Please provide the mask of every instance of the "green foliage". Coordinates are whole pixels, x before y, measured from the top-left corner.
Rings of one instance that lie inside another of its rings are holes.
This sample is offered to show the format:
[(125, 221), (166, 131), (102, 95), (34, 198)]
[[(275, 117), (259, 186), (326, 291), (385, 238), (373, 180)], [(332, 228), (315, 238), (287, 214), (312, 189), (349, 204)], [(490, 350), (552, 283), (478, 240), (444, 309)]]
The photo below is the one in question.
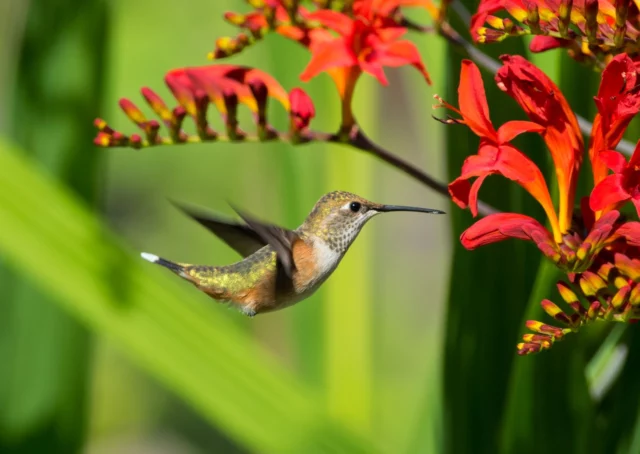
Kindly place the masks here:
[[(60, 2), (33, 1), (30, 5), (13, 90), (12, 122), (15, 139), (38, 161), (39, 167), (64, 182), (89, 204), (94, 204), (98, 197), (98, 172), (99, 155), (85, 152), (91, 140), (94, 132), (85, 119), (97, 115), (99, 108), (98, 95), (102, 90), (106, 28), (106, 9), (103, 0), (86, 1), (79, 5), (75, 0)], [(78, 451), (84, 440), (86, 421), (86, 393), (91, 341), (88, 331), (53, 304), (48, 296), (20, 275), (3, 266), (0, 270), (0, 287), (3, 291), (0, 306), (3, 315), (0, 319), (0, 361), (3, 365), (0, 390), (0, 452), (31, 452), (70, 453)], [(2, 225), (3, 235), (10, 239), (11, 233)], [(68, 74), (62, 80), (59, 74)]]

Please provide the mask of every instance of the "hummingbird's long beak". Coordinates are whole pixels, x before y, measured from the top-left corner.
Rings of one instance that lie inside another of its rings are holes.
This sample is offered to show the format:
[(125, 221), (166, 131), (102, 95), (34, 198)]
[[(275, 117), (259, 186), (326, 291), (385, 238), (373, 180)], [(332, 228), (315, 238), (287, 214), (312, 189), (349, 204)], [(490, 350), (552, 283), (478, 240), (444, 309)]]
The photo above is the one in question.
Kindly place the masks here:
[(440, 210), (427, 208), (416, 207), (393, 205), (382, 205), (374, 209), (377, 211), (382, 212), (404, 211), (409, 212), (418, 212), (434, 214), (445, 214), (445, 212)]

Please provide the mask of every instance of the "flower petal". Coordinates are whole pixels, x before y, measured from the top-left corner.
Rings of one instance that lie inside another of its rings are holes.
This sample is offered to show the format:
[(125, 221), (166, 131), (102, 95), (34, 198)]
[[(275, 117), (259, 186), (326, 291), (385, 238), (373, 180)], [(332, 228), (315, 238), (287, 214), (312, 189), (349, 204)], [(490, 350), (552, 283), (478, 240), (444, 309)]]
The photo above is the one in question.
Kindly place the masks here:
[(317, 21), (326, 27), (331, 29), (344, 36), (349, 35), (352, 30), (354, 21), (346, 15), (338, 12), (327, 9), (320, 9), (307, 15), (307, 20)]
[(308, 81), (322, 72), (332, 68), (343, 67), (347, 67), (357, 65), (357, 60), (352, 50), (342, 38), (335, 38), (335, 39), (317, 44), (312, 51), (312, 58), (303, 72), (300, 76), (300, 80)]
[(550, 36), (545, 36), (539, 35), (533, 37), (529, 46), (530, 51), (534, 53), (538, 53), (557, 48), (562, 47), (568, 46), (571, 42), (571, 40), (562, 39)]
[(542, 71), (522, 57), (503, 55), (501, 59), (505, 65), (495, 74), (498, 86), (517, 101), (531, 120), (545, 127), (546, 131), (542, 135), (551, 153), (556, 170), (560, 194), (559, 209), (559, 225), (562, 232), (568, 231), (571, 225), (573, 206), (578, 175), (582, 161), (583, 139), (575, 115), (559, 89)]
[(640, 167), (640, 141), (638, 141), (635, 148), (633, 153), (628, 163), (630, 167), (636, 168)]
[(497, 131), (499, 144), (509, 142), (522, 133), (530, 132), (541, 133), (545, 131), (545, 127), (536, 123), (527, 121), (509, 121), (501, 126)]
[(469, 205), (473, 216), (476, 217), (478, 214), (477, 204), (478, 202), (478, 193), (481, 186), (485, 179), (489, 174), (485, 174), (477, 178), (471, 186), (469, 194)]
[(448, 189), (454, 203), (456, 203), (459, 207), (463, 209), (468, 207), (469, 205), (471, 186), (470, 182), (465, 177), (459, 177), (448, 185)]
[(428, 83), (431, 84), (430, 77), (422, 61), (422, 59), (415, 45), (409, 41), (396, 41), (384, 46), (379, 52), (378, 61), (381, 65), (385, 66), (396, 67), (406, 65), (408, 64), (418, 69)]
[(180, 104), (190, 115), (195, 116), (196, 114), (196, 108), (194, 96), (195, 92), (195, 88), (192, 84), (184, 69), (176, 69), (168, 72), (165, 77), (165, 82), (173, 94)]
[(539, 222), (529, 216), (513, 213), (497, 213), (485, 217), (477, 221), (462, 234), (460, 238), (461, 242), (465, 248), (472, 250), (478, 247), (512, 238), (527, 240), (531, 240), (535, 239), (536, 244), (545, 245), (545, 248), (551, 247), (554, 250), (556, 246), (550, 233)]
[(622, 137), (630, 121), (640, 110), (640, 93), (636, 88), (638, 80), (636, 63), (627, 55), (623, 53), (614, 57), (608, 64), (603, 71), (598, 94), (594, 99), (598, 110), (598, 114), (595, 119), (592, 128), (589, 153), (592, 164), (595, 184), (599, 183), (607, 174), (606, 168), (600, 157), (600, 151), (615, 149)]
[(600, 159), (604, 162), (609, 169), (616, 173), (621, 173), (627, 166), (627, 162), (624, 156), (620, 153), (616, 151), (606, 150), (608, 151), (601, 151), (599, 154)]
[(541, 204), (550, 220), (555, 232), (557, 228), (557, 219), (545, 179), (540, 170), (527, 156), (511, 145), (507, 144), (497, 147), (485, 139), (481, 141), (478, 153), (467, 158), (463, 165), (460, 178), (478, 177), (497, 173), (520, 184), (526, 190)]
[(489, 111), (484, 86), (479, 69), (471, 60), (463, 60), (461, 66), (460, 81), (458, 89), (458, 101), (461, 113), (466, 124), (476, 135), (497, 140), (497, 134), (489, 118)]
[(592, 210), (597, 211), (601, 211), (614, 206), (620, 202), (631, 198), (631, 196), (625, 189), (623, 185), (623, 174), (614, 174), (608, 176), (595, 186), (590, 196), (589, 203)]
[(627, 222), (621, 225), (616, 231), (616, 235), (623, 237), (627, 242), (631, 246), (640, 247), (640, 222), (634, 222)]

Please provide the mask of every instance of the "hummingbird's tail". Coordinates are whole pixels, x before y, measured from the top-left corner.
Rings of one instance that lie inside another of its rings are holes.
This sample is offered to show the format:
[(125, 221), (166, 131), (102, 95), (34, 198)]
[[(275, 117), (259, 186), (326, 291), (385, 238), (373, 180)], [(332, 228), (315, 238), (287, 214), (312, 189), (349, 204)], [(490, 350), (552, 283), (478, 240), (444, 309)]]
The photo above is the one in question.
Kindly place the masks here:
[(145, 252), (141, 253), (141, 257), (149, 262), (158, 264), (168, 269), (182, 277), (189, 280), (192, 280), (190, 276), (187, 274), (184, 266), (180, 264), (170, 261), (149, 253)]

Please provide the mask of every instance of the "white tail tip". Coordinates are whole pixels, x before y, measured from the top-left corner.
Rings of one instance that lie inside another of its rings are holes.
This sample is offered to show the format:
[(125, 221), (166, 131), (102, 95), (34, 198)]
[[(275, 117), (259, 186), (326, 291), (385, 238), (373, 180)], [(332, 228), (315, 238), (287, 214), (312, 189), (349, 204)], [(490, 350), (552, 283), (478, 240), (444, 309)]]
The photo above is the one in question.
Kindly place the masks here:
[(159, 259), (159, 257), (150, 253), (142, 252), (141, 255), (142, 258), (150, 262), (154, 263), (158, 261)]

